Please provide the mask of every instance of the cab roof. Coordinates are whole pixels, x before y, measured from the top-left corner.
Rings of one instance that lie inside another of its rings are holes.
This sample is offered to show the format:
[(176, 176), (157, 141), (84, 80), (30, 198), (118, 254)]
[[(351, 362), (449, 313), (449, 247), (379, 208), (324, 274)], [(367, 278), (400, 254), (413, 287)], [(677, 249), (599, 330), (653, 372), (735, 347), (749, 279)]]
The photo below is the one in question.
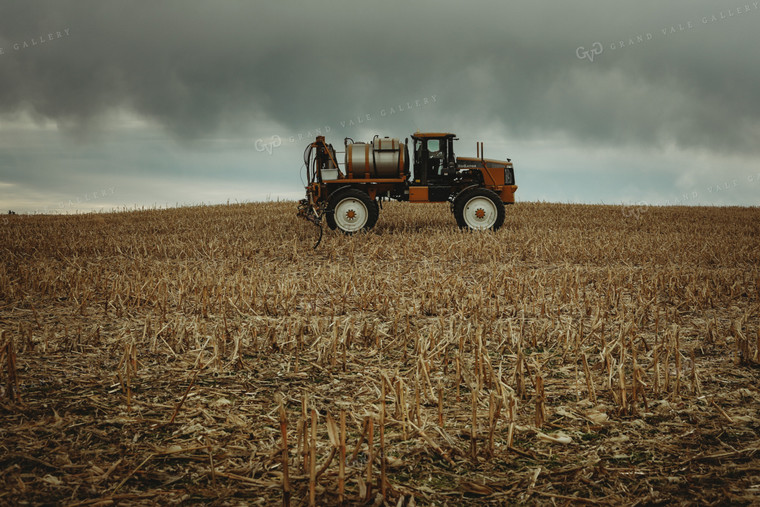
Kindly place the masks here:
[(451, 138), (455, 137), (455, 134), (451, 133), (432, 132), (428, 132), (424, 133), (418, 131), (413, 134), (411, 138), (421, 138), (419, 139), (427, 138), (440, 138), (442, 137)]

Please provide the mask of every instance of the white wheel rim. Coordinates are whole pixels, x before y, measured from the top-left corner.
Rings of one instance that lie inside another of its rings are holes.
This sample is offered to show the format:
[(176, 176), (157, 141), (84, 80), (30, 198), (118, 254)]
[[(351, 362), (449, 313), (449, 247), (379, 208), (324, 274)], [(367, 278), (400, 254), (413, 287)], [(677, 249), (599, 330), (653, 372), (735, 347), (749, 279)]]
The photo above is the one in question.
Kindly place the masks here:
[(336, 206), (334, 212), (334, 218), (337, 225), (341, 230), (348, 232), (355, 232), (361, 230), (367, 223), (369, 215), (366, 205), (359, 199), (353, 197), (349, 197), (340, 201)]
[(491, 228), (495, 223), (497, 219), (497, 210), (496, 206), (489, 198), (481, 196), (477, 196), (472, 198), (465, 204), (463, 212), (464, 220), (469, 228), (478, 230)]

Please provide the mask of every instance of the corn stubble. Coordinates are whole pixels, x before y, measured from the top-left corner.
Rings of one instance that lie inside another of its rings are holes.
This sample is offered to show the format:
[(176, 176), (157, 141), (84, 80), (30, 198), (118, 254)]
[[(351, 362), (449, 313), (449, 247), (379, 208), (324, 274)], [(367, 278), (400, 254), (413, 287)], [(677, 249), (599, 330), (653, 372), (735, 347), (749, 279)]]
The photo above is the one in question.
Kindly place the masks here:
[(386, 204), (375, 231), (350, 237), (329, 233), (314, 252), (315, 228), (294, 218), (294, 204), (285, 202), (74, 216), (10, 217), (0, 230), (3, 246), (0, 267), (0, 408), (3, 422), (0, 431), (0, 503), (159, 503), (178, 502), (401, 505), (534, 502), (627, 504), (688, 501), (754, 503), (760, 501), (760, 392), (760, 211), (750, 208), (651, 208), (634, 220), (617, 207), (523, 203), (508, 208), (507, 225), (495, 234), (456, 231), (444, 205)]

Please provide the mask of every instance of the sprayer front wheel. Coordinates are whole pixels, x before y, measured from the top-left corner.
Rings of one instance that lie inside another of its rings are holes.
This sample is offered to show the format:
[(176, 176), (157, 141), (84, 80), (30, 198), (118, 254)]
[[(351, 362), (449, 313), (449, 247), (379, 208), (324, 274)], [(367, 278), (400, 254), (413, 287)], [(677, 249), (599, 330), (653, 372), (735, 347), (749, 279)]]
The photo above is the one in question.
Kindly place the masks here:
[(328, 226), (333, 230), (337, 229), (346, 234), (352, 234), (361, 230), (368, 230), (372, 228), (377, 221), (379, 214), (377, 203), (370, 198), (365, 192), (355, 189), (346, 189), (338, 193), (330, 198), (328, 209), (326, 217)]
[(466, 228), (472, 230), (484, 230), (486, 229), (497, 230), (503, 225), (505, 218), (505, 207), (497, 193), (485, 188), (474, 188), (464, 192), (455, 199), (454, 204), (454, 213), (457, 223), (460, 228)]

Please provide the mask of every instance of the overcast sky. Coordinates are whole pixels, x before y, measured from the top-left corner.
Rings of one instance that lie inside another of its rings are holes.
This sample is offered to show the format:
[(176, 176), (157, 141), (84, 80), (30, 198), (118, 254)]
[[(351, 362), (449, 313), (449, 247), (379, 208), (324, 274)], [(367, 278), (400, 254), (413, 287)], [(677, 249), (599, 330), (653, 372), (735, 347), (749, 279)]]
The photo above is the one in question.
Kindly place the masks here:
[(521, 201), (645, 204), (760, 204), (760, 11), (758, 1), (576, 1), (572, 2), (502, 1), (329, 1), (277, 2), (180, 0), (156, 2), (56, 1), (3, 2), (0, 8), (0, 207), (21, 212), (64, 212), (302, 197), (304, 187), (299, 176), (304, 146), (320, 131), (341, 147), (344, 136), (367, 141), (375, 134), (404, 138), (416, 131), (452, 131), (460, 137), (457, 155), (475, 155), (475, 141), (484, 141), (486, 157), (513, 159)]

